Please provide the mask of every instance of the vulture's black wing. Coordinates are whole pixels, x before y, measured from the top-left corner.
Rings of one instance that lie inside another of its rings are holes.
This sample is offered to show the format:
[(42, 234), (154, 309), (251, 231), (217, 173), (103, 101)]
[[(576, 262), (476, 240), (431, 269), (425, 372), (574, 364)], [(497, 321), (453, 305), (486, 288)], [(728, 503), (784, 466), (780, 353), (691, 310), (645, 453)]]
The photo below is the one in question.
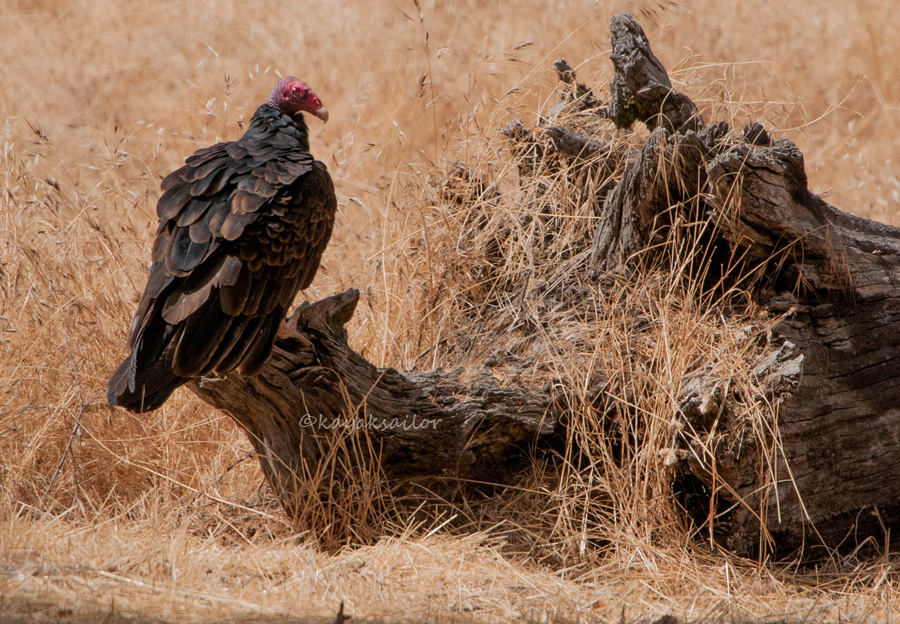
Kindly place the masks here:
[(256, 372), (269, 355), (280, 323), (298, 291), (310, 285), (332, 231), (336, 208), (334, 186), (325, 166), (309, 154), (303, 117), (293, 117), (266, 106), (260, 108), (243, 138), (200, 150), (164, 180), (157, 208), (160, 223), (153, 247), (151, 273), (127, 340), (131, 353), (113, 374), (108, 387), (108, 401), (139, 412), (158, 408), (176, 388), (192, 378), (239, 369), (244, 375)]

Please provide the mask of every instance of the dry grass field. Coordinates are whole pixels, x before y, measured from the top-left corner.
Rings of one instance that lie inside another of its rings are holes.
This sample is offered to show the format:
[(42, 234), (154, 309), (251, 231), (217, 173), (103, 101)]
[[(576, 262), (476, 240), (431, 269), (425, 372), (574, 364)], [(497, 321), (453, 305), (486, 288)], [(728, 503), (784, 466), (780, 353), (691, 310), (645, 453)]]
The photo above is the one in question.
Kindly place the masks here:
[[(124, 353), (126, 333), (146, 276), (160, 180), (196, 148), (235, 137), (281, 75), (296, 74), (315, 88), (332, 116), (327, 126), (311, 119), (312, 152), (327, 164), (337, 185), (339, 209), (335, 233), (314, 284), (302, 297), (313, 300), (356, 286), (364, 297), (349, 328), (351, 344), (372, 362), (401, 369), (464, 366), (501, 348), (546, 358), (569, 383), (585, 382), (583, 362), (608, 365), (626, 348), (642, 349), (648, 372), (616, 370), (644, 410), (661, 424), (646, 437), (664, 439), (672, 398), (667, 392), (698, 358), (737, 371), (748, 347), (738, 328), (758, 317), (721, 322), (705, 311), (674, 303), (662, 276), (624, 288), (590, 341), (570, 334), (564, 317), (539, 341), (501, 306), (477, 308), (492, 296), (472, 272), (480, 242), (467, 239), (466, 220), (440, 204), (455, 160), (495, 181), (504, 197), (492, 219), (500, 220), (517, 206), (515, 164), (499, 131), (515, 117), (531, 127), (559, 95), (551, 61), (564, 56), (602, 98), (611, 73), (607, 24), (622, 9), (636, 15), (678, 87), (702, 106), (705, 117), (742, 125), (760, 118), (775, 136), (790, 136), (804, 152), (812, 190), (842, 209), (900, 226), (900, 14), (891, 0), (765, 2), (536, 0), (497, 3), (376, 0), (364, 3), (76, 0), (0, 0), (0, 621), (263, 622), (334, 614), (342, 599), (353, 617), (397, 621), (629, 622), (669, 614), (688, 620), (888, 621), (900, 615), (900, 576), (895, 558), (836, 558), (812, 568), (739, 559), (692, 538), (666, 495), (666, 470), (649, 446), (628, 450), (630, 461), (609, 462), (596, 444), (598, 471), (533, 472), (516, 490), (423, 513), (389, 509), (342, 541), (321, 541), (333, 527), (311, 526), (298, 535), (271, 499), (246, 439), (227, 418), (182, 389), (159, 411), (137, 416), (106, 405), (105, 382)], [(548, 279), (568, 280), (560, 251), (523, 236), (506, 239), (509, 283), (537, 261)], [(661, 321), (649, 344), (626, 346), (629, 309)], [(594, 227), (592, 208), (573, 205), (561, 229), (573, 240)], [(541, 302), (528, 302), (527, 313), (541, 314)], [(595, 491), (603, 493), (603, 508), (590, 502)], [(460, 349), (460, 336), (479, 337)]]

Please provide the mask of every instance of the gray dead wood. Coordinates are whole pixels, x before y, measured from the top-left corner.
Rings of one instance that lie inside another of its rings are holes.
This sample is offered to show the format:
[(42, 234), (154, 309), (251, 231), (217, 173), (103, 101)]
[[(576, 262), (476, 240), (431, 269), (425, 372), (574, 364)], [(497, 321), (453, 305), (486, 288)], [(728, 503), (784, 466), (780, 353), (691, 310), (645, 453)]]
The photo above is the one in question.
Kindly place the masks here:
[(614, 16), (610, 23), (612, 52), (611, 59), (615, 69), (615, 75), (610, 85), (609, 117), (621, 128), (630, 127), (634, 121), (644, 121), (650, 128), (663, 127), (669, 130), (700, 130), (701, 124), (696, 107), (689, 97), (673, 89), (665, 68), (652, 52), (646, 35), (637, 22), (629, 15), (622, 13)]
[[(350, 459), (361, 464), (375, 460), (384, 478), (394, 483), (412, 479), (442, 477), (502, 482), (520, 469), (529, 447), (554, 432), (557, 417), (548, 394), (515, 387), (502, 387), (489, 369), (467, 374), (460, 370), (401, 374), (391, 368), (376, 368), (349, 346), (344, 326), (352, 317), (360, 295), (354, 289), (314, 303), (301, 306), (287, 324), (307, 340), (292, 338), (277, 341), (273, 355), (256, 376), (231, 375), (222, 379), (205, 379), (189, 383), (190, 389), (206, 402), (228, 414), (244, 430), (253, 445), (265, 476), (285, 509), (293, 515), (308, 494), (303, 476), (311, 473), (346, 436), (357, 436), (356, 443), (347, 445), (360, 455)], [(334, 469), (339, 473), (346, 468), (339, 464)]]
[[(731, 510), (719, 518), (718, 537), (728, 548), (747, 555), (758, 552), (821, 554), (821, 547), (851, 549), (868, 539), (883, 545), (888, 531), (900, 526), (900, 340), (900, 230), (839, 211), (809, 191), (801, 152), (787, 139), (772, 141), (758, 123), (745, 129), (742, 137), (728, 139), (726, 125), (704, 126), (686, 95), (673, 96), (665, 71), (651, 51), (642, 30), (630, 16), (622, 14), (612, 18), (614, 75), (610, 116), (620, 125), (642, 120), (654, 132), (606, 200), (592, 248), (592, 268), (596, 276), (609, 271), (630, 272), (635, 258), (652, 254), (652, 242), (666, 236), (666, 227), (704, 215), (708, 228), (704, 248), (710, 260), (725, 253), (726, 262), (709, 262), (707, 281), (743, 285), (775, 315), (785, 315), (772, 336), (783, 348), (755, 371), (769, 389), (767, 400), (778, 403), (777, 485), (765, 488), (768, 476), (761, 473), (758, 452), (738, 452), (724, 444), (718, 451), (716, 476), (698, 462), (688, 462), (681, 468), (717, 491)], [(684, 382), (682, 416), (698, 431), (709, 430), (713, 408), (729, 397), (715, 397), (716, 384), (699, 373)]]
[[(765, 525), (780, 549), (799, 549), (803, 544), (854, 547), (869, 537), (884, 545), (886, 532), (900, 523), (900, 365), (900, 230), (839, 211), (808, 191), (802, 153), (789, 141), (781, 138), (770, 147), (741, 145), (712, 159), (707, 168), (716, 197), (723, 199), (731, 193), (740, 193), (740, 213), (725, 221), (722, 234), (734, 248), (747, 253), (765, 273), (765, 283), (758, 296), (774, 314), (788, 315), (776, 328), (777, 335), (796, 346), (802, 372), (792, 398), (780, 409), (778, 426), (782, 448), (782, 479), (774, 492), (767, 492), (771, 502)], [(743, 507), (734, 514), (733, 548), (744, 551), (754, 548), (756, 520)], [(758, 499), (754, 482), (740, 485), (737, 492), (753, 505)]]
[(545, 133), (559, 152), (571, 157), (586, 159), (594, 157), (607, 157), (609, 151), (608, 147), (583, 135), (560, 127), (552, 126), (545, 129)]

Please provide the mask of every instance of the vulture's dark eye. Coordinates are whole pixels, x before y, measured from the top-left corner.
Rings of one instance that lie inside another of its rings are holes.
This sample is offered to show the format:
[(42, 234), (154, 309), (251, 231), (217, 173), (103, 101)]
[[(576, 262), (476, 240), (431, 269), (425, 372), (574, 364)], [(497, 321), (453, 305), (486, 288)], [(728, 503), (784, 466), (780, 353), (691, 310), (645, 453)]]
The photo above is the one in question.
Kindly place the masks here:
[(295, 95), (300, 93), (300, 88), (295, 86), (291, 90), (292, 94), (296, 94)]

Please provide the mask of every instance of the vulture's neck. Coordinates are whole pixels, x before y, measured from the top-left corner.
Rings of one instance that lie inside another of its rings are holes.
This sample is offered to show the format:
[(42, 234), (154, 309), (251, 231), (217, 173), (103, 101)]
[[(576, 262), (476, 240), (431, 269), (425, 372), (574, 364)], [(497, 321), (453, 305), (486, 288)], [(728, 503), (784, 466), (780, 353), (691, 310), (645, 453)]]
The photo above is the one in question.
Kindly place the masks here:
[(259, 107), (253, 117), (244, 137), (253, 138), (265, 135), (279, 134), (289, 138), (298, 143), (298, 149), (308, 152), (310, 148), (308, 131), (308, 127), (302, 113), (288, 114), (281, 111), (267, 103)]

